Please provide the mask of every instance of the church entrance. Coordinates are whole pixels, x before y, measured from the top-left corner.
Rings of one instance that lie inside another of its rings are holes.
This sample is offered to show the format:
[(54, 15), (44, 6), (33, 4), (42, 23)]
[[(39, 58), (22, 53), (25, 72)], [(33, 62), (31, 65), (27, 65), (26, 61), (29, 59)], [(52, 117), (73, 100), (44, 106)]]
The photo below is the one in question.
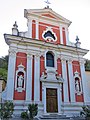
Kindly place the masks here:
[(46, 88), (46, 108), (47, 112), (53, 113), (58, 112), (58, 108), (57, 97), (57, 89), (51, 88)]

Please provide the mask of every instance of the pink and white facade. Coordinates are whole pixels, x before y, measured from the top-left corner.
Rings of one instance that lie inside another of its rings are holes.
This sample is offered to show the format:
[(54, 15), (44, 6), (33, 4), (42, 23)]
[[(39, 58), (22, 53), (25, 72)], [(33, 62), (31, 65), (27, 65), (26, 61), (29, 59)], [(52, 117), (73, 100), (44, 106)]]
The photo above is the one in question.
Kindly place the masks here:
[(61, 16), (49, 8), (46, 8), (42, 9), (25, 9), (24, 11), (24, 15), (27, 20), (28, 31), (24, 32), (20, 32), (18, 31), (18, 27), (15, 23), (12, 29), (12, 34), (6, 34), (4, 35), (6, 43), (9, 45), (9, 55), (8, 76), (6, 92), (6, 96), (5, 99), (7, 100), (11, 100), (15, 103), (15, 107), (19, 112), (21, 108), (22, 109), (26, 109), (28, 104), (31, 103), (38, 103), (38, 115), (41, 114), (46, 114), (53, 113), (64, 114), (68, 115), (79, 114), (80, 109), (81, 111), (81, 106), (84, 104), (88, 104), (90, 100), (89, 99), (87, 94), (86, 79), (85, 69), (84, 67), (85, 59), (82, 57), (89, 51), (84, 49), (80, 48), (80, 44), (78, 41), (75, 43), (71, 43), (69, 40), (69, 35), (68, 28), (72, 22)]

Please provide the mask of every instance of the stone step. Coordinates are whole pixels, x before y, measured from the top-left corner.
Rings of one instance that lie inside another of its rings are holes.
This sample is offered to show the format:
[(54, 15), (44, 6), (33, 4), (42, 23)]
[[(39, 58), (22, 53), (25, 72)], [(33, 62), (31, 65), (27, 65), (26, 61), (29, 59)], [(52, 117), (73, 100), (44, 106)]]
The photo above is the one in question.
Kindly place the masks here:
[(50, 115), (43, 115), (39, 117), (40, 119), (41, 120), (62, 120), (60, 119), (65, 120), (70, 120), (70, 117), (66, 117), (66, 115), (58, 115), (52, 114)]

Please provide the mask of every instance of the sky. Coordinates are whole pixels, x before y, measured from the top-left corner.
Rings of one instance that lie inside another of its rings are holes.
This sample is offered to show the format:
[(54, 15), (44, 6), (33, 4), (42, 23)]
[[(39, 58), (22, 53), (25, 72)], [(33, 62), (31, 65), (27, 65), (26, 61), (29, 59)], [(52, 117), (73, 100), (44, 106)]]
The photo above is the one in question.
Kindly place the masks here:
[[(50, 0), (48, 1), (52, 4), (49, 5), (53, 10), (54, 11), (71, 21), (72, 21), (71, 25), (69, 27), (69, 39), (71, 42), (75, 42), (75, 39), (78, 34), (81, 44), (81, 48), (87, 49), (90, 50), (90, 0)], [(8, 54), (8, 50), (9, 48), (7, 44), (5, 43), (4, 36), (5, 33), (10, 34), (12, 34), (12, 28), (15, 21), (17, 21), (19, 31), (27, 31), (27, 21), (25, 17), (24, 19), (24, 9), (42, 9), (47, 6), (46, 5), (45, 1), (47, 0), (0, 0), (0, 57), (4, 56)], [(90, 60), (90, 53), (89, 51), (87, 55), (85, 55), (85, 58)]]

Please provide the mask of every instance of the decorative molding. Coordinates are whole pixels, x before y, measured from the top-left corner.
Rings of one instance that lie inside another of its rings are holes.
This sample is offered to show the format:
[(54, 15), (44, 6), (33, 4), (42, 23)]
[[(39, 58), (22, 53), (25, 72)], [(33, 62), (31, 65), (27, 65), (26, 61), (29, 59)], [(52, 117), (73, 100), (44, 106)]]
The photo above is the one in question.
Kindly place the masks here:
[[(82, 87), (80, 74), (81, 73), (77, 72), (77, 69), (74, 73), (74, 77), (75, 83), (75, 92), (77, 95), (81, 95), (82, 93)], [(79, 79), (75, 80), (77, 77)]]
[[(57, 37), (55, 33), (53, 31), (51, 27), (47, 27), (45, 31), (44, 31), (42, 35), (43, 39), (47, 41), (47, 39), (50, 43), (51, 41), (56, 42), (57, 41)], [(48, 34), (48, 32), (49, 32), (49, 33)], [(47, 36), (46, 37), (46, 35), (47, 35)]]
[[(16, 71), (16, 75), (15, 86), (15, 90), (17, 90), (17, 92), (23, 92), (21, 91), (25, 90), (25, 72), (24, 68), (25, 68), (22, 64), (22, 62), (19, 66), (18, 64), (18, 70)], [(23, 74), (21, 74), (19, 76), (19, 72)]]
[(85, 60), (79, 60), (80, 65), (84, 65), (85, 64)]
[(69, 60), (68, 58), (68, 62), (70, 65), (73, 61), (73, 59), (71, 57)]
[(9, 51), (9, 56), (15, 57), (16, 55), (16, 50), (9, 49), (8, 53)]
[(33, 55), (28, 53), (27, 52), (27, 57), (28, 59), (32, 59), (33, 57)]

